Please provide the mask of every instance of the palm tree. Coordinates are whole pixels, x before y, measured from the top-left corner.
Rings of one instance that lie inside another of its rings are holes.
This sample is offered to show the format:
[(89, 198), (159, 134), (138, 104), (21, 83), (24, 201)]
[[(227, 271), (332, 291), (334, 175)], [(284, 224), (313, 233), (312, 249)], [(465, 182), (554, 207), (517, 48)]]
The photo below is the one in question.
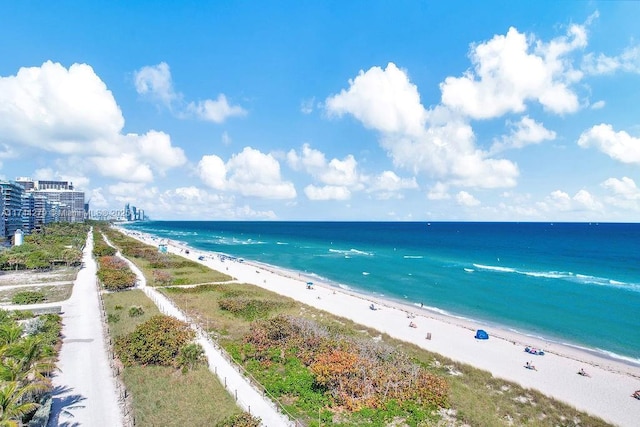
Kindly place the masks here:
[(12, 344), (18, 341), (21, 337), (22, 333), (22, 328), (17, 324), (12, 322), (10, 323), (6, 323), (0, 324), (0, 346), (4, 346)]
[(34, 384), (21, 385), (16, 381), (0, 382), (0, 427), (18, 427), (22, 426), (22, 418), (26, 415), (36, 410), (40, 405), (34, 402), (26, 401), (27, 396), (43, 392), (40, 385)]
[(33, 336), (29, 336), (20, 341), (9, 346), (5, 352), (5, 357), (0, 368), (0, 379), (11, 381), (27, 382), (40, 384), (45, 387), (45, 390), (50, 387), (50, 380), (48, 376), (55, 368), (55, 363), (54, 358), (45, 354), (46, 349), (46, 345), (41, 337)]

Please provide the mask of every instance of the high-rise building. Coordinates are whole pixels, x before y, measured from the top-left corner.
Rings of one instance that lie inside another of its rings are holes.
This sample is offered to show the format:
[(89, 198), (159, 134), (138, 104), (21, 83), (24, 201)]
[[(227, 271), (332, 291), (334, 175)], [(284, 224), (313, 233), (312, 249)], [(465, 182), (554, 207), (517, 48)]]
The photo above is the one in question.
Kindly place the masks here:
[[(0, 240), (4, 239), (4, 237), (6, 234), (6, 226), (4, 218), (1, 214), (0, 216)], [(0, 197), (0, 212), (4, 212), (4, 201), (2, 197)]]
[(31, 178), (25, 177), (18, 177), (16, 180), (17, 183), (23, 186), (25, 191), (30, 191), (34, 189), (35, 187), (35, 183)]
[(33, 192), (24, 192), (22, 198), (22, 231), (26, 234), (30, 234), (35, 228), (36, 213), (35, 208), (35, 200)]
[(85, 217), (84, 208), (84, 192), (61, 189), (46, 189), (44, 190), (38, 190), (34, 191), (35, 194), (44, 195), (54, 206), (57, 205), (58, 209), (58, 217), (54, 220), (58, 221), (69, 222), (83, 222)]
[(27, 191), (33, 193), (34, 197), (34, 213), (35, 218), (34, 223), (34, 227), (38, 228), (50, 222), (62, 221), (67, 222), (83, 222), (86, 216), (84, 197), (84, 192), (74, 190), (73, 183), (67, 181), (39, 180), (35, 181), (30, 178), (24, 177), (20, 177), (15, 181), (19, 184)]
[(34, 182), (34, 190), (74, 190), (73, 184), (67, 181), (59, 181), (43, 180), (39, 180)]
[(4, 223), (4, 233), (2, 237), (7, 238), (12, 238), (17, 230), (22, 228), (22, 196), (24, 193), (24, 188), (16, 182), (10, 181), (0, 181), (0, 190), (3, 201), (2, 220)]
[(39, 229), (53, 221), (53, 213), (52, 204), (45, 195), (37, 193), (32, 193), (34, 198), (34, 228)]

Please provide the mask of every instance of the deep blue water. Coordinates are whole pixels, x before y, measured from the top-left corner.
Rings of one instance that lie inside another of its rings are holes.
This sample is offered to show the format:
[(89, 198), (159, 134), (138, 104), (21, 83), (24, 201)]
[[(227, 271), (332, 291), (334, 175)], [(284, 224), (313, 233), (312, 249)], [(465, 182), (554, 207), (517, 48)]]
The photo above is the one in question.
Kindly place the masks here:
[(335, 284), (405, 302), (438, 308), (451, 314), (483, 321), (554, 340), (604, 351), (640, 362), (640, 224), (539, 223), (355, 222), (184, 222), (159, 221), (127, 224), (129, 228), (184, 242), (195, 248), (223, 253), (303, 272), (329, 280)]

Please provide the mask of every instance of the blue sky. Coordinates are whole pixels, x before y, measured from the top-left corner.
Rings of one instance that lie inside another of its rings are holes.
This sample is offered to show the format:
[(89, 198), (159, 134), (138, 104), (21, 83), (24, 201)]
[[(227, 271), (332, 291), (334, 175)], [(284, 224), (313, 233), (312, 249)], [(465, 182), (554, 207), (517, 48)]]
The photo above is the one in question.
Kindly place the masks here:
[(640, 46), (640, 2), (433, 2), (419, 1), (71, 2), (3, 2), (0, 18), (0, 168), (1, 178), (67, 179), (86, 192), (93, 210), (116, 210), (128, 202), (143, 208), (153, 219), (294, 220), (640, 221)]

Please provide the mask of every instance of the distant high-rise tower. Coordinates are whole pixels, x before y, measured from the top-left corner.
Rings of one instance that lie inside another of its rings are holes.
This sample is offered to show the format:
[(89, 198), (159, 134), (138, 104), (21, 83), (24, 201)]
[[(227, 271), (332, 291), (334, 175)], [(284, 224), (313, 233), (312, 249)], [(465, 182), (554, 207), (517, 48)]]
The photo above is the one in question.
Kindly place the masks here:
[(22, 214), (23, 212), (22, 199), (24, 192), (24, 188), (16, 182), (12, 181), (0, 181), (0, 189), (1, 197), (3, 200), (3, 208), (0, 217), (3, 219), (0, 219), (4, 224), (3, 228), (4, 234), (0, 237), (8, 238), (12, 238), (17, 230), (22, 228)]

